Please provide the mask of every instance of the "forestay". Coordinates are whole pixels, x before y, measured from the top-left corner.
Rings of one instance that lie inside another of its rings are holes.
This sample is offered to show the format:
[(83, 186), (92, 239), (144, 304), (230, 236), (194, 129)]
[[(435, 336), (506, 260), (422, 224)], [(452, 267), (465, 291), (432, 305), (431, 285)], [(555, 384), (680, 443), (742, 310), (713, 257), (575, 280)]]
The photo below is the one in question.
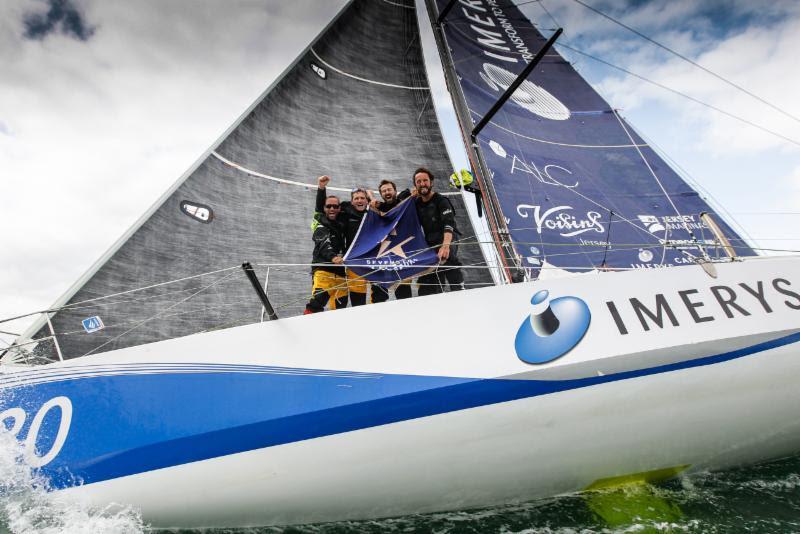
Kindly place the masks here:
[[(349, 199), (350, 187), (376, 187), (381, 179), (393, 179), (400, 189), (410, 186), (412, 171), (422, 164), (444, 178), (452, 171), (435, 114), (421, 52), (414, 0), (355, 0), (346, 5), (337, 17), (231, 128), (56, 306), (68, 306), (53, 315), (52, 321), (65, 358), (168, 339), (206, 330), (260, 321), (262, 305), (237, 266), (248, 259), (255, 265), (264, 282), (268, 264), (309, 264), (312, 250), (310, 223), (314, 205), (317, 175), (329, 174), (342, 199)], [(310, 267), (270, 268), (267, 293), (280, 318), (301, 313), (310, 293)], [(450, 197), (459, 212), (463, 238), (475, 240), (461, 197)], [(183, 282), (100, 300), (92, 299), (191, 276)], [(483, 259), (477, 246), (463, 246), (464, 264), (483, 264)], [(490, 283), (489, 273), (475, 268), (467, 273), (469, 284)], [(47, 336), (50, 331), (40, 323), (34, 337)], [(195, 275), (229, 269), (204, 276)]]
[[(603, 268), (651, 268), (692, 262), (692, 256), (702, 256), (697, 243), (713, 244), (714, 238), (698, 217), (703, 212), (710, 212), (741, 256), (755, 253), (685, 181), (675, 173), (612, 107), (608, 105), (553, 48), (478, 136), (478, 145), (490, 173), (483, 178), (491, 181), (521, 264), (536, 274), (544, 261), (561, 268), (576, 270)], [(459, 0), (445, 18), (444, 32), (471, 123), (461, 125), (469, 133), (547, 41), (514, 4), (502, 0)], [(440, 14), (450, 0), (435, 0)]]

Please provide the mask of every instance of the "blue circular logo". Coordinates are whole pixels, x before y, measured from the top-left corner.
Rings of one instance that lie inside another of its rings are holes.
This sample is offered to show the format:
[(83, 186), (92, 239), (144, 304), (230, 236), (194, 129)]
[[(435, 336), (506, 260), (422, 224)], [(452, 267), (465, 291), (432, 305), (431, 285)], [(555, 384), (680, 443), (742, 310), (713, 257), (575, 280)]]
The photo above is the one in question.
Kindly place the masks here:
[(531, 313), (520, 325), (515, 340), (516, 353), (522, 361), (532, 364), (540, 364), (552, 361), (564, 355), (578, 344), (588, 329), (591, 319), (589, 308), (583, 300), (569, 296), (556, 298), (548, 302), (549, 292), (544, 289), (534, 294), (531, 300), (533, 307)]

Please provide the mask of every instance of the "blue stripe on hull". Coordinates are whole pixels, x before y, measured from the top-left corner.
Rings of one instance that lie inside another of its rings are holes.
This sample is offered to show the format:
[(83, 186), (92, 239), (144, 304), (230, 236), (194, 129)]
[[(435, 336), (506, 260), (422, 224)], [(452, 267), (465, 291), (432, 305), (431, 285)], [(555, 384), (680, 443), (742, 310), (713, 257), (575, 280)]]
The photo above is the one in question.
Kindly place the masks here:
[[(555, 381), (487, 379), (393, 375), (334, 376), (322, 373), (173, 373), (91, 377), (5, 389), (0, 399), (0, 411), (18, 405), (29, 414), (20, 436), (25, 437), (34, 414), (47, 399), (66, 395), (73, 404), (72, 424), (63, 448), (54, 461), (41, 469), (57, 489), (81, 483), (91, 483), (182, 464), (278, 445), (470, 408), (727, 361), (800, 341), (800, 333), (736, 351), (664, 366), (597, 377)], [(57, 409), (46, 416), (36, 445), (40, 451), (48, 451), (55, 436), (59, 420)]]

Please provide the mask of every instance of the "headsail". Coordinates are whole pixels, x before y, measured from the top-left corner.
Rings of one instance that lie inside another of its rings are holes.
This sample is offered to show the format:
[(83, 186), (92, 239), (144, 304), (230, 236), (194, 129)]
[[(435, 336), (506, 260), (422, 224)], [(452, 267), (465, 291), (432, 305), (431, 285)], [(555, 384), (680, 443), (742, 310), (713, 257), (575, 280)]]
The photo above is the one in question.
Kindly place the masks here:
[[(700, 257), (699, 243), (713, 245), (714, 237), (700, 220), (701, 212), (710, 212), (741, 255), (754, 255), (753, 251), (695, 191), (667, 165), (618, 113), (605, 102), (556, 51), (552, 49), (477, 137), (478, 148), (489, 172), (483, 178), (491, 182), (521, 265), (537, 272), (544, 262), (566, 269), (657, 267), (691, 262), (691, 255)], [(493, 0), (460, 0), (447, 12), (443, 32), (453, 68), (462, 101), (461, 127), (469, 133), (547, 41), (512, 2)], [(451, 0), (435, 0), (433, 12), (444, 13)]]
[[(353, 0), (287, 70), (155, 206), (58, 304), (52, 322), (64, 357), (68, 358), (187, 335), (206, 330), (260, 321), (261, 304), (237, 265), (249, 259), (264, 280), (268, 264), (309, 264), (311, 256), (310, 224), (318, 175), (328, 174), (344, 199), (352, 187), (376, 187), (379, 179), (392, 179), (402, 188), (409, 186), (413, 169), (423, 164), (444, 178), (452, 170), (437, 122), (421, 52), (414, 0)], [(301, 313), (310, 291), (309, 268), (300, 267), (270, 267), (267, 292), (280, 318)], [(478, 246), (462, 247), (465, 264), (483, 263)], [(460, 197), (454, 197), (466, 238), (473, 233)], [(491, 282), (488, 273), (473, 269), (467, 274), (471, 283)], [(32, 337), (49, 335), (45, 326)], [(178, 279), (185, 280), (164, 286), (157, 284)], [(148, 291), (126, 292), (153, 285)]]

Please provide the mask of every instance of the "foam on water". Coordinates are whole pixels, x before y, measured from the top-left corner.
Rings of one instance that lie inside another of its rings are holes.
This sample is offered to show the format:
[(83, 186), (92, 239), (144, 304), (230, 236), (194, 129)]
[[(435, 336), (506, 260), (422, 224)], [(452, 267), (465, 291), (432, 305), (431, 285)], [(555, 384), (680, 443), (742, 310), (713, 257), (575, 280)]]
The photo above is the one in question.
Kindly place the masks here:
[(25, 463), (22, 445), (11, 435), (0, 427), (0, 531), (16, 534), (95, 534), (99, 533), (136, 534), (144, 532), (145, 525), (138, 513), (128, 507), (112, 506), (101, 509), (95, 509), (64, 500), (58, 493), (47, 492), (47, 482), (37, 475), (36, 471)]

